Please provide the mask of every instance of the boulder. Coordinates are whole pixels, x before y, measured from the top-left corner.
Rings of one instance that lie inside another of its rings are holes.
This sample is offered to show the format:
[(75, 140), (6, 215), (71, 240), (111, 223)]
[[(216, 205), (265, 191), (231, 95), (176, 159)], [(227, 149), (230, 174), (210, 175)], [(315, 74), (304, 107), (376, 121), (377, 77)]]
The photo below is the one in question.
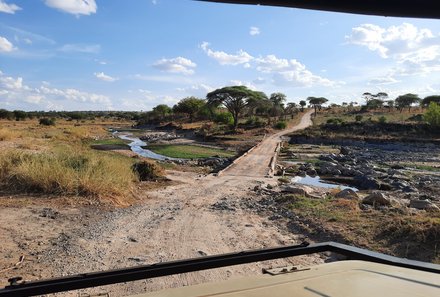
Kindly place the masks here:
[(305, 185), (296, 184), (294, 185), (286, 185), (280, 188), (281, 192), (283, 192), (298, 195), (307, 196), (305, 197), (320, 198), (314, 195), (313, 196), (314, 190), (314, 189)]
[(349, 148), (342, 146), (340, 149), (340, 154), (345, 155), (349, 155), (351, 152)]
[(369, 190), (376, 190), (380, 188), (380, 184), (375, 178), (366, 176), (364, 175), (359, 175), (361, 176), (356, 176), (355, 179), (356, 180), (358, 185), (359, 185), (359, 188)]
[(358, 200), (359, 198), (359, 197), (355, 191), (347, 188), (339, 192), (335, 195), (336, 198), (340, 198), (354, 200)]
[(315, 177), (317, 174), (316, 170), (313, 168), (309, 168), (306, 172), (306, 174), (312, 177)]
[(433, 203), (429, 200), (411, 200), (410, 203), (410, 208), (413, 208), (423, 210), (432, 211), (436, 212), (440, 211), (440, 209), (437, 205)]
[(306, 196), (306, 190), (301, 187), (293, 186), (283, 186), (285, 187), (281, 187), (281, 192), (293, 194), (298, 195)]
[(376, 206), (391, 206), (392, 203), (394, 199), (388, 197), (383, 193), (379, 191), (375, 191), (373, 192), (362, 200), (362, 203), (365, 204)]

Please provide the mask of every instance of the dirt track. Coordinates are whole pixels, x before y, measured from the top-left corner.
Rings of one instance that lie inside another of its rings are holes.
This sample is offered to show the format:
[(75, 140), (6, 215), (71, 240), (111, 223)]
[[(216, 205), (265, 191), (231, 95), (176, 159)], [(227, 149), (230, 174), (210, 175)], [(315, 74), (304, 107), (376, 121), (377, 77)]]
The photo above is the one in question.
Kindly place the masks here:
[(300, 123), (288, 129), (269, 136), (262, 141), (261, 144), (254, 149), (247, 155), (240, 159), (240, 161), (229, 168), (222, 173), (222, 176), (246, 176), (262, 178), (268, 175), (270, 161), (273, 156), (278, 143), (281, 141), (281, 136), (303, 129), (311, 125), (311, 111), (308, 111), (301, 119)]
[[(44, 267), (44, 277), (51, 275), (55, 276), (147, 264), (164, 261), (281, 245), (299, 243), (301, 236), (286, 232), (274, 222), (261, 217), (240, 206), (239, 202), (244, 198), (253, 198), (256, 194), (251, 190), (258, 184), (276, 183), (274, 179), (263, 178), (267, 173), (269, 163), (281, 135), (310, 125), (310, 113), (306, 113), (298, 126), (266, 138), (259, 146), (220, 176), (198, 176), (193, 173), (171, 172), (169, 177), (180, 184), (148, 193), (149, 198), (141, 205), (100, 215), (98, 220), (91, 221), (84, 217), (74, 222), (72, 215), (60, 213), (70, 218), (69, 224), (65, 224), (54, 244), (38, 256), (38, 261), (28, 263), (14, 274), (32, 275), (30, 270)], [(91, 290), (94, 292), (112, 292), (111, 296), (118, 296), (198, 283), (223, 280), (227, 278), (260, 273), (262, 267), (284, 265), (286, 260), (205, 271), (119, 285), (114, 285)], [(294, 264), (307, 265), (323, 262), (318, 256), (305, 256), (292, 260)], [(225, 201), (237, 207), (221, 207)], [(45, 232), (41, 228), (33, 233)], [(53, 220), (52, 224), (58, 224), (57, 220)], [(1, 279), (7, 275), (0, 274)], [(78, 293), (70, 293), (72, 297)]]

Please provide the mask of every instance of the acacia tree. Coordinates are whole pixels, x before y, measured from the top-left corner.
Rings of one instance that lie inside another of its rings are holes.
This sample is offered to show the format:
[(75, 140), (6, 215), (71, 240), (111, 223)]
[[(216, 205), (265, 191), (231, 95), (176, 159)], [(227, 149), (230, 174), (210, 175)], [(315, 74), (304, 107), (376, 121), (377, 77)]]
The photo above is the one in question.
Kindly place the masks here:
[(275, 93), (271, 94), (269, 99), (272, 103), (272, 108), (270, 112), (272, 116), (279, 116), (283, 114), (284, 112), (284, 106), (286, 99), (286, 95), (282, 93)]
[(204, 99), (200, 99), (195, 97), (188, 97), (181, 100), (173, 107), (173, 111), (176, 113), (183, 113), (188, 115), (190, 122), (193, 122), (194, 117), (204, 106), (206, 102)]
[(207, 100), (208, 104), (223, 104), (228, 110), (232, 115), (234, 120), (233, 125), (235, 130), (237, 128), (240, 115), (247, 107), (250, 103), (259, 100), (267, 100), (267, 96), (262, 92), (254, 91), (249, 89), (245, 86), (229, 86), (231, 87), (226, 87), (215, 90), (207, 94)]
[(411, 109), (412, 104), (419, 102), (420, 102), (421, 99), (415, 94), (407, 93), (409, 94), (402, 95), (396, 98), (395, 101), (395, 102), (397, 106), (400, 110), (402, 113), (403, 108), (409, 107), (408, 108), (409, 112)]
[(162, 120), (166, 118), (166, 117), (172, 113), (172, 109), (167, 105), (165, 104), (160, 104), (158, 105), (152, 109), (153, 114), (158, 115), (161, 121)]
[(301, 112), (305, 111), (304, 110), (304, 108), (307, 104), (305, 100), (301, 100), (299, 103), (299, 104), (301, 107)]
[(317, 112), (318, 108), (320, 111), (323, 103), (329, 102), (327, 101), (329, 100), (323, 97), (308, 97), (307, 100), (312, 105), (313, 105), (315, 111), (314, 113), (316, 117)]
[(440, 104), (440, 95), (432, 95), (425, 97), (422, 101), (422, 105), (423, 107), (427, 107), (429, 106), (431, 102), (433, 102), (437, 104)]
[(293, 119), (295, 113), (297, 113), (297, 104), (293, 102), (289, 102), (288, 104), (287, 102), (287, 105), (285, 109), (285, 113), (288, 114), (290, 114), (292, 119)]

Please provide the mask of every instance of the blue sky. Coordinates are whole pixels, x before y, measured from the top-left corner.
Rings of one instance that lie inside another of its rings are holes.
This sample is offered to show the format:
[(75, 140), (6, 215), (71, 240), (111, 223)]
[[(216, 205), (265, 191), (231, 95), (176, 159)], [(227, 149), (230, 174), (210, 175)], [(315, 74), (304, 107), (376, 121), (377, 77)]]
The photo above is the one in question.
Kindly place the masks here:
[(385, 91), (392, 97), (410, 92), (425, 96), (440, 93), (440, 20), (432, 20), (376, 17), (283, 8), (206, 3), (189, 0), (139, 0), (135, 1), (107, 0), (0, 0), (0, 108), (32, 110), (148, 110), (158, 104), (164, 103), (171, 106), (184, 97), (191, 96), (205, 97), (207, 92), (223, 86), (241, 84), (267, 93), (282, 92), (288, 96), (288, 101), (297, 102), (310, 96), (324, 96), (337, 103), (362, 100), (361, 93)]

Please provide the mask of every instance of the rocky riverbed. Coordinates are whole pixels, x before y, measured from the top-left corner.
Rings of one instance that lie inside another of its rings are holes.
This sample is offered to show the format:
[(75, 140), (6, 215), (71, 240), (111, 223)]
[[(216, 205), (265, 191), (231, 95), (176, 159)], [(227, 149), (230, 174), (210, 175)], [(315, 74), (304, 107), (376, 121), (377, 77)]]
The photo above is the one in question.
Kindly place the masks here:
[[(438, 212), (440, 204), (440, 198), (436, 192), (440, 184), (440, 147), (433, 145), (422, 145), (393, 143), (387, 144), (380, 144), (356, 143), (356, 145), (344, 146), (321, 146), (308, 144), (287, 146), (282, 151), (278, 169), (278, 174), (290, 176), (318, 176), (323, 180), (339, 184), (352, 186), (367, 194), (376, 193), (376, 197), (387, 196), (405, 206), (417, 209), (424, 209)], [(384, 201), (381, 197), (377, 200)], [(375, 199), (373, 203), (378, 203)]]

